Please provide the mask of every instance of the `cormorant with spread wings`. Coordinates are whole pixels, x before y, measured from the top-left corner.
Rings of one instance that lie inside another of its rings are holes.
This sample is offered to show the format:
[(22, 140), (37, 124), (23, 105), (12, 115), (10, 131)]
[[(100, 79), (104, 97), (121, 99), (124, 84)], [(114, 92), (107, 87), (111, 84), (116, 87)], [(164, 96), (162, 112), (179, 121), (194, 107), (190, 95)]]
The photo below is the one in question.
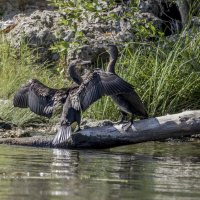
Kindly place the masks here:
[[(105, 72), (98, 69), (88, 75), (84, 80), (80, 80), (79, 85), (74, 85), (68, 88), (56, 89), (50, 88), (46, 86), (39, 81), (35, 79), (33, 79), (19, 89), (19, 91), (15, 94), (13, 102), (14, 106), (17, 107), (25, 108), (29, 107), (31, 111), (37, 114), (42, 116), (51, 117), (55, 106), (58, 103), (64, 104), (61, 119), (60, 126), (56, 135), (52, 143), (55, 146), (66, 142), (71, 135), (71, 125), (73, 122), (77, 122), (80, 129), (81, 111), (85, 111), (89, 106), (100, 98), (105, 95), (112, 95), (131, 92), (132, 86), (117, 75), (110, 72)], [(70, 65), (71, 69), (75, 68), (77, 62), (73, 62)], [(76, 78), (80, 78), (78, 74)]]

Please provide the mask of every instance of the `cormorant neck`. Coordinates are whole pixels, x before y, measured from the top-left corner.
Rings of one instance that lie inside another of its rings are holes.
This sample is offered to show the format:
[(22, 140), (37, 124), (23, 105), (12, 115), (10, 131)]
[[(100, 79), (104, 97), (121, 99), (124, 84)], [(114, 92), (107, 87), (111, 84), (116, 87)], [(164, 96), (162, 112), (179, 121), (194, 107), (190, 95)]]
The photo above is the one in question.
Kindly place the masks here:
[(110, 58), (107, 68), (107, 71), (110, 72), (115, 73), (115, 66), (117, 59), (118, 58)]
[(77, 72), (75, 66), (75, 64), (70, 64), (68, 70), (70, 76), (76, 84), (80, 85), (83, 81), (81, 77)]

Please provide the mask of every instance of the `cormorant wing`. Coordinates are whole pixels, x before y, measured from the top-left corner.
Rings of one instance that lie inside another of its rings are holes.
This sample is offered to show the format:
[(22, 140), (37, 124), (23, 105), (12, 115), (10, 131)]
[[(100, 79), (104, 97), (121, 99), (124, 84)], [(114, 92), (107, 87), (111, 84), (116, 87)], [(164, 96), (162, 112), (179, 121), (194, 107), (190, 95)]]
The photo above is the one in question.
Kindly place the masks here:
[(104, 89), (105, 95), (112, 95), (117, 94), (128, 93), (132, 91), (133, 90), (133, 86), (127, 82), (117, 75), (113, 73), (109, 72), (106, 72), (100, 71), (99, 74), (101, 81), (102, 84)]
[(55, 93), (60, 90), (58, 90), (50, 88), (46, 86), (39, 81), (35, 79), (31, 79), (26, 85), (22, 86), (16, 94), (15, 94), (13, 102), (14, 106), (24, 108), (29, 107), (31, 111), (39, 115), (45, 116), (47, 117), (51, 117), (53, 112), (53, 107), (55, 99)]
[(39, 115), (45, 116), (50, 118), (52, 116), (54, 107), (56, 101), (60, 101), (67, 97), (66, 92), (67, 94), (67, 89), (65, 90), (64, 88), (59, 90), (60, 89), (56, 89), (50, 88), (46, 86), (39, 81), (35, 79), (31, 81), (33, 82), (29, 90), (29, 95), (28, 102), (30, 110), (35, 113)]
[(13, 101), (13, 103), (14, 107), (27, 108), (28, 106), (28, 98), (30, 83), (27, 84), (22, 86), (17, 92), (14, 96)]
[(89, 106), (100, 98), (105, 95), (112, 95), (131, 92), (133, 88), (131, 84), (128, 83), (121, 78), (115, 74), (108, 72), (98, 71), (96, 70), (85, 80), (83, 82), (76, 93), (78, 96), (78, 98), (72, 98), (72, 106), (76, 109), (77, 109), (77, 105), (80, 104), (80, 106), (83, 111), (86, 110)]
[(50, 118), (52, 116), (54, 103), (54, 99), (52, 97), (54, 96), (44, 96), (40, 95), (30, 88), (29, 87), (28, 103), (30, 110), (35, 113), (39, 115), (44, 116)]

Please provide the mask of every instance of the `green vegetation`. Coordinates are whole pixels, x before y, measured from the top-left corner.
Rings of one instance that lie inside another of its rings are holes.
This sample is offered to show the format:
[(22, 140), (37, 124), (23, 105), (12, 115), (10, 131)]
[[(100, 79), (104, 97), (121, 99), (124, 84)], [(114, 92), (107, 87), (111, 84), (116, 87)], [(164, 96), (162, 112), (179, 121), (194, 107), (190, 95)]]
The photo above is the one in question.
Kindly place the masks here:
[[(57, 71), (48, 69), (47, 65), (36, 64), (37, 57), (37, 53), (29, 49), (26, 44), (22, 42), (19, 49), (17, 49), (10, 45), (1, 34), (0, 39), (0, 99), (6, 99), (10, 98), (11, 99), (16, 90), (23, 84), (27, 82), (30, 78), (36, 78), (40, 80), (45, 84), (51, 87), (59, 88), (64, 86), (64, 78)], [(11, 121), (17, 124), (22, 124), (32, 121), (30, 120), (36, 121), (44, 119), (37, 116), (26, 109), (13, 108), (11, 104), (2, 104), (1, 102), (0, 109), (0, 117), (7, 120)]]
[[(174, 113), (189, 109), (200, 109), (200, 53), (199, 49), (200, 43), (200, 35), (196, 29), (187, 36), (187, 31), (183, 32), (181, 36), (177, 36), (173, 39), (165, 39), (161, 36), (158, 42), (141, 42), (140, 38), (144, 39), (141, 41), (149, 41), (144, 38), (152, 37), (156, 35), (155, 28), (149, 23), (146, 27), (138, 26), (136, 22), (132, 21), (133, 25), (137, 31), (136, 37), (139, 42), (123, 44), (126, 46), (121, 52), (121, 56), (116, 65), (116, 70), (119, 75), (129, 82), (132, 83), (144, 102), (150, 116), (158, 116), (170, 113)], [(22, 42), (19, 49), (13, 48), (5, 38), (1, 34), (0, 39), (0, 99), (11, 99), (16, 90), (30, 78), (37, 78), (45, 84), (51, 87), (57, 88), (66, 87), (68, 84), (65, 78), (61, 72), (66, 66), (61, 62), (54, 68), (50, 68), (46, 63), (42, 64), (37, 64), (37, 53), (29, 49), (26, 44)], [(86, 1), (81, 0), (75, 1), (50, 0), (59, 7), (65, 8), (67, 5), (66, 14), (66, 19), (61, 22), (65, 24), (75, 31), (75, 39), (72, 45), (81, 45), (77, 41), (84, 43), (85, 39), (83, 34), (77, 30), (77, 26), (80, 21), (87, 18), (88, 12), (92, 12), (94, 17), (100, 12), (108, 11), (104, 7), (99, 5), (97, 1)], [(90, 107), (82, 116), (93, 119), (106, 119), (117, 120), (119, 117), (119, 112), (109, 97), (104, 97)], [(0, 117), (21, 125), (31, 122), (46, 121), (45, 118), (39, 117), (32, 113), (27, 109), (13, 108), (11, 104), (0, 104)], [(59, 52), (63, 60), (68, 51), (69, 43), (62, 41), (51, 48), (53, 50)], [(118, 17), (112, 14), (106, 17), (103, 14), (101, 20), (106, 20)], [(123, 17), (130, 18), (135, 11), (136, 5), (133, 5), (131, 16), (127, 16), (127, 12)], [(113, 6), (114, 1), (110, 1), (110, 6)], [(97, 60), (100, 66), (105, 67)]]
[(46, 84), (47, 84), (53, 87), (62, 87), (64, 83), (62, 78), (60, 74), (56, 73), (55, 69), (54, 71), (48, 70), (48, 66), (44, 64), (43, 65), (39, 64), (36, 64), (37, 57), (37, 53), (29, 49), (26, 44), (22, 42), (19, 49), (14, 47), (10, 45), (8, 41), (5, 40), (3, 36), (0, 36), (0, 73), (1, 77), (0, 82), (0, 98), (6, 98), (10, 97), (17, 88), (28, 80), (28, 79), (33, 78), (37, 78)]
[(147, 20), (140, 19), (133, 17), (138, 10), (138, 0), (134, 1), (130, 1), (128, 9), (128, 13), (127, 11), (122, 12), (120, 15), (115, 12), (110, 11), (117, 5), (115, 0), (106, 1), (108, 0), (102, 0), (101, 2), (98, 0), (92, 0), (88, 1), (80, 0), (75, 1), (73, 0), (48, 0), (50, 4), (56, 7), (60, 10), (65, 13), (65, 17), (61, 20), (60, 19), (60, 24), (64, 25), (70, 28), (70, 30), (74, 32), (74, 40), (69, 42), (65, 41), (60, 41), (51, 46), (51, 50), (57, 52), (62, 56), (68, 52), (69, 48), (76, 48), (82, 46), (80, 45), (89, 44), (90, 38), (86, 38), (84, 31), (78, 29), (79, 24), (83, 22), (87, 22), (88, 24), (92, 24), (97, 18), (100, 23), (106, 23), (113, 20), (114, 21), (123, 19), (129, 22), (130, 26), (129, 31), (134, 34), (135, 40), (146, 40), (146, 38), (155, 38), (159, 36), (163, 35), (163, 33), (159, 31), (158, 32), (151, 22), (147, 22)]
[[(169, 113), (174, 113), (189, 109), (199, 109), (200, 105), (200, 53), (199, 49), (200, 43), (200, 34), (193, 37), (179, 37), (178, 42), (161, 41), (158, 43), (148, 43), (144, 44), (136, 43), (129, 43), (123, 50), (116, 66), (117, 73), (135, 86), (135, 88), (143, 100), (151, 116), (158, 116)], [(49, 86), (58, 88), (63, 86), (65, 79), (58, 73), (50, 68), (49, 69), (44, 65), (36, 65), (34, 57), (32, 53), (23, 42), (19, 51), (17, 51), (8, 44), (5, 40), (1, 40), (0, 55), (0, 98), (12, 98), (14, 92), (18, 89), (20, 85), (24, 83), (29, 79), (34, 77), (37, 78)], [(84, 117), (95, 119), (106, 119), (117, 120), (119, 116), (118, 110), (108, 97), (104, 97), (93, 105), (84, 113)], [(34, 122), (40, 120), (44, 121), (44, 118), (38, 117), (25, 109), (12, 108), (11, 105), (6, 104), (0, 107), (0, 116), (19, 124), (26, 123), (34, 118)]]
[[(199, 49), (200, 41), (200, 34), (194, 38), (190, 37), (180, 37), (176, 43), (167, 41), (162, 41), (157, 44), (150, 43), (142, 44), (130, 44), (124, 49), (116, 67), (118, 70), (118, 74), (134, 85), (136, 90), (140, 95), (144, 102), (151, 116), (160, 116), (169, 113), (174, 113), (189, 109), (200, 109), (200, 53)], [(107, 97), (97, 102), (96, 104), (89, 108), (89, 112), (85, 113), (86, 116), (93, 118), (103, 119), (107, 118), (116, 120), (118, 116), (118, 111), (111, 101)]]

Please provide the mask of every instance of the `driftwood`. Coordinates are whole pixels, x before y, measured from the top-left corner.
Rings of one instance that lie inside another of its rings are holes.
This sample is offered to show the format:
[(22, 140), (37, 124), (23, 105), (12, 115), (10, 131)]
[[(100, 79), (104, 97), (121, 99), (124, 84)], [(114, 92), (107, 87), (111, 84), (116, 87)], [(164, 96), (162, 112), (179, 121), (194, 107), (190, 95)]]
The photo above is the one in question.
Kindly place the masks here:
[[(85, 129), (75, 134), (73, 134), (71, 140), (66, 144), (58, 146), (64, 148), (106, 148), (123, 145), (139, 143), (149, 141), (154, 141), (166, 139), (171, 138), (178, 138), (191, 135), (198, 134), (200, 133), (200, 110), (194, 111), (187, 111), (177, 114), (168, 115), (159, 117), (136, 121), (134, 123), (125, 133), (122, 128), (122, 124), (118, 125), (112, 125)], [(22, 138), (18, 138), (0, 139), (0, 144), (8, 144), (21, 145), (41, 147), (52, 147), (51, 143), (53, 138), (53, 136), (46, 137), (42, 136), (36, 136), (38, 137)]]

